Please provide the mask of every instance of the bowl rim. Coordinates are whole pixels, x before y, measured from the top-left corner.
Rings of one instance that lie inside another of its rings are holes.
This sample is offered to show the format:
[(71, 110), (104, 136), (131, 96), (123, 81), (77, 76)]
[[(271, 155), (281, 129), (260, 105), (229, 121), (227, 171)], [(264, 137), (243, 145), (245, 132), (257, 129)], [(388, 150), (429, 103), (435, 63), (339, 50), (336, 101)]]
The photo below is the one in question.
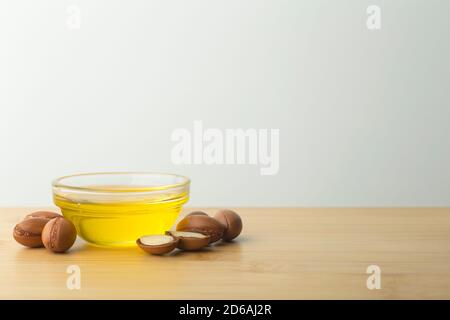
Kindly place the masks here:
[[(62, 176), (57, 178), (52, 181), (52, 188), (60, 188), (84, 192), (118, 193), (128, 193), (126, 194), (135, 193), (149, 192), (156, 191), (167, 190), (180, 187), (187, 186), (190, 184), (191, 180), (187, 177), (182, 175), (170, 173), (160, 172), (134, 171), (126, 171), (122, 172), (94, 172), (74, 174)], [(177, 177), (182, 179), (183, 181), (179, 183), (163, 185), (151, 187), (137, 187), (132, 189), (126, 188), (123, 189), (119, 188), (110, 189), (112, 188), (90, 186), (74, 186), (66, 184), (62, 182), (63, 180), (77, 177), (86, 176), (99, 176), (102, 175), (159, 175)]]

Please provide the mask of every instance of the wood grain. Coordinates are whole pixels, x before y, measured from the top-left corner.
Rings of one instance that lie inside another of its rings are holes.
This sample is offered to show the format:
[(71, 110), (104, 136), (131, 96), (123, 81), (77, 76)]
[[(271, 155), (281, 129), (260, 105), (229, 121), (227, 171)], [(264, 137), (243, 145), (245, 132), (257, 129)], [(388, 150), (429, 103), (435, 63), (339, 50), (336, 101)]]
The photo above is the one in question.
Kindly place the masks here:
[[(234, 243), (216, 245), (201, 252), (178, 252), (162, 257), (148, 255), (136, 248), (126, 249), (106, 249), (89, 246), (79, 239), (69, 254), (52, 254), (42, 249), (26, 249), (13, 241), (12, 227), (34, 208), (2, 208), (0, 212), (0, 299), (293, 299), (450, 299), (450, 208), (416, 209), (361, 209), (255, 208), (237, 209), (244, 221), (243, 235)], [(81, 269), (81, 290), (69, 290), (66, 286), (68, 265), (78, 265)], [(381, 272), (381, 290), (368, 290), (366, 268), (370, 265), (379, 265)], [(201, 209), (211, 212), (215, 210)]]

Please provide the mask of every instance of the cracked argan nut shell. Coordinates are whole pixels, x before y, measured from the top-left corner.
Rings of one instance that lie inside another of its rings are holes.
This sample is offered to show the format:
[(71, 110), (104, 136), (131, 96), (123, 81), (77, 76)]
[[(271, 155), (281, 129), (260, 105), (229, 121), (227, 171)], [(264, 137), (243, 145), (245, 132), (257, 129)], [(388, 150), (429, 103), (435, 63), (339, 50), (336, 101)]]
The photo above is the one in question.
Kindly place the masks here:
[(208, 216), (208, 214), (202, 211), (194, 211), (190, 213), (185, 216), (199, 215)]
[(42, 247), (44, 246), (41, 237), (43, 230), (45, 226), (50, 220), (43, 218), (29, 218), (24, 220), (16, 225), (13, 232), (13, 236), (16, 241), (21, 244), (28, 247), (33, 248)]
[(224, 230), (224, 226), (220, 222), (213, 218), (208, 216), (200, 215), (192, 215), (186, 217), (179, 222), (176, 228), (177, 231), (181, 231), (196, 232), (211, 236), (210, 237), (210, 243), (216, 242), (222, 238)]
[(23, 219), (36, 218), (44, 218), (50, 220), (54, 218), (61, 217), (63, 216), (59, 214), (54, 212), (46, 211), (37, 211), (32, 213), (31, 213), (24, 217), (26, 218)]
[(140, 238), (136, 241), (137, 245), (143, 250), (148, 253), (155, 255), (162, 255), (170, 252), (174, 250), (177, 246), (179, 239), (174, 237), (171, 235), (148, 235)]
[(66, 251), (71, 248), (74, 243), (76, 239), (77, 233), (75, 227), (72, 222), (62, 217), (58, 217), (49, 221), (45, 226), (42, 233), (42, 241), (45, 247), (49, 250), (56, 253), (61, 253)]
[(209, 245), (210, 239), (210, 235), (205, 235), (201, 233), (196, 232), (174, 231), (168, 231), (165, 233), (171, 235), (174, 237), (179, 239), (178, 243), (177, 248), (185, 251), (194, 251), (199, 250)]
[(241, 233), (243, 226), (242, 221), (239, 215), (235, 212), (231, 210), (219, 210), (214, 216), (214, 218), (224, 225), (225, 229), (222, 239), (225, 241), (230, 241), (237, 237)]

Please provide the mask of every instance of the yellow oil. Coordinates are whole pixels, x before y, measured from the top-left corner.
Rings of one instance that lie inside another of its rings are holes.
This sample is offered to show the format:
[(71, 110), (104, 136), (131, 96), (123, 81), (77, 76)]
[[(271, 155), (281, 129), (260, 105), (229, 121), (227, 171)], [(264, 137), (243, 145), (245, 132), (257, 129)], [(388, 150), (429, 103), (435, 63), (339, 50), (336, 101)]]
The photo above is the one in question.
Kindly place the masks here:
[[(77, 230), (78, 235), (87, 241), (95, 245), (104, 246), (132, 246), (136, 245), (135, 241), (140, 237), (144, 235), (155, 234), (162, 234), (171, 228), (179, 214), (183, 205), (188, 199), (188, 193), (181, 193), (179, 194), (161, 195), (150, 200), (143, 199), (138, 201), (109, 201), (102, 199), (89, 199), (89, 201), (84, 201), (59, 195), (54, 195), (54, 202), (59, 207), (66, 218), (73, 222)], [(113, 186), (110, 186), (111, 191), (117, 188)], [(130, 189), (127, 191), (134, 191)]]

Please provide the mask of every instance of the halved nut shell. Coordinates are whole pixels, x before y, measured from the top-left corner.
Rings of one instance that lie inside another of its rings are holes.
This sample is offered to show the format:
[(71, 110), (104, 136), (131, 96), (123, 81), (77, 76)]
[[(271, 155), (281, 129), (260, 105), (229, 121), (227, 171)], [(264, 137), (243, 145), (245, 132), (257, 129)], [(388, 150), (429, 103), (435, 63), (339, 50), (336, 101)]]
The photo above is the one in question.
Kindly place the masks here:
[(137, 245), (143, 250), (148, 253), (155, 255), (162, 255), (170, 252), (174, 250), (178, 245), (179, 239), (171, 235), (148, 235), (140, 238), (136, 241)]
[(176, 230), (178, 231), (197, 232), (206, 235), (210, 235), (210, 243), (216, 242), (222, 238), (225, 229), (224, 225), (217, 220), (211, 217), (202, 215), (191, 215), (183, 218), (177, 225)]
[(210, 239), (210, 235), (205, 235), (201, 233), (196, 232), (174, 231), (168, 231), (165, 233), (179, 239), (177, 247), (182, 250), (189, 251), (194, 251), (199, 250), (209, 245)]
[(190, 213), (185, 216), (199, 215), (208, 216), (208, 214), (202, 211), (194, 211)]

